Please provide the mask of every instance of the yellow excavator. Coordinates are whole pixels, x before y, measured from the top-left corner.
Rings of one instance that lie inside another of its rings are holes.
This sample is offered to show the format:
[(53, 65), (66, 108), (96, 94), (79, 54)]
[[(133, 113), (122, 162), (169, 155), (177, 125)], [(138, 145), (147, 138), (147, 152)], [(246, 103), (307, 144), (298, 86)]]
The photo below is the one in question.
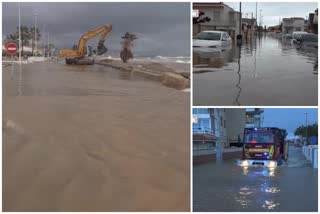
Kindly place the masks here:
[[(87, 52), (88, 53), (86, 44), (88, 40), (92, 39), (93, 38), (101, 33), (103, 33), (100, 37), (97, 48), (97, 55), (101, 55), (107, 52), (107, 48), (105, 47), (104, 42), (112, 30), (112, 26), (111, 24), (107, 24), (107, 25), (100, 27), (81, 36), (76, 50), (60, 50), (59, 54), (61, 57), (65, 57), (66, 63), (67, 64), (89, 65), (91, 65), (94, 63), (94, 59), (89, 57), (87, 57)], [(91, 53), (91, 48), (90, 51)]]

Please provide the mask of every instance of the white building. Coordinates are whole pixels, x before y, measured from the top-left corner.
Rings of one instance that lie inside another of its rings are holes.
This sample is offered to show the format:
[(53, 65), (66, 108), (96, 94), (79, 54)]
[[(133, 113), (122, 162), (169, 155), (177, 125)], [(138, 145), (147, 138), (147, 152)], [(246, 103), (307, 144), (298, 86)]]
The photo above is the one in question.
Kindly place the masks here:
[(217, 109), (197, 108), (193, 108), (193, 156), (209, 155), (215, 153), (215, 145), (218, 139), (225, 139), (226, 132), (225, 109)]
[(216, 109), (198, 108), (194, 108), (193, 111), (193, 133), (202, 134), (209, 134), (217, 138), (224, 136), (225, 136), (226, 133), (225, 128), (225, 109)]
[(297, 17), (294, 17), (290, 18), (283, 18), (282, 21), (282, 33), (287, 34), (292, 34), (292, 32), (299, 31), (304, 31), (306, 26), (305, 25), (305, 19), (303, 18)]
[(262, 127), (263, 121), (263, 114), (264, 110), (260, 108), (247, 108), (246, 111), (246, 123), (245, 127), (247, 128)]
[(238, 146), (239, 141), (239, 139), (241, 143), (243, 139), (243, 135), (246, 122), (246, 110), (243, 108), (227, 108), (226, 111), (225, 115), (226, 121), (226, 131), (227, 141), (230, 146)]
[(193, 25), (193, 35), (194, 35), (202, 31), (209, 30), (213, 30), (224, 31), (228, 32), (231, 37), (234, 38), (239, 34), (240, 17), (240, 13), (236, 11), (227, 5), (226, 5), (221, 2), (208, 2), (206, 3), (193, 3), (193, 7), (194, 13), (195, 14), (200, 11), (205, 13), (204, 17), (205, 16), (211, 18), (210, 22), (207, 22)]

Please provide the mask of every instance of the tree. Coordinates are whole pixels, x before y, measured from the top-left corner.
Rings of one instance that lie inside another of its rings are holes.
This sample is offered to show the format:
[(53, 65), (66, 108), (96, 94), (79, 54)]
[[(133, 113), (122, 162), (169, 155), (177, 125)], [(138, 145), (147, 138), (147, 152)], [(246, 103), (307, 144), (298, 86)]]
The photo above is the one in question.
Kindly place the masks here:
[(36, 35), (36, 39), (38, 42), (41, 38), (41, 35), (39, 29), (40, 28), (36, 28), (36, 34), (35, 32), (35, 28), (33, 27), (29, 29), (32, 42), (32, 55), (33, 55), (35, 47), (35, 43), (34, 38), (35, 40), (35, 33)]
[(313, 136), (318, 136), (318, 124), (316, 123), (314, 124), (306, 126), (308, 127), (301, 125), (303, 126), (299, 126), (294, 132), (295, 135), (298, 136), (306, 137), (307, 131), (308, 133), (308, 137)]
[(204, 17), (205, 13), (201, 11), (199, 13), (199, 17), (193, 17), (193, 24), (197, 24), (209, 22), (212, 20), (210, 18), (206, 16), (207, 17)]
[[(21, 45), (22, 50), (21, 51), (23, 56), (24, 50), (23, 52), (23, 47), (29, 45), (29, 41), (31, 38), (31, 36), (29, 28), (27, 26), (21, 25)], [(19, 27), (17, 27), (17, 32), (15, 33), (19, 35)]]
[[(21, 25), (21, 42), (22, 56), (23, 54), (23, 46), (29, 45), (30, 42), (29, 41), (32, 37), (31, 31), (30, 30), (27, 26)], [(19, 45), (19, 27), (17, 27), (16, 30), (16, 32), (9, 34), (6, 36), (5, 43), (13, 42), (17, 44), (18, 47)], [(20, 50), (20, 47), (19, 48)]]
[(7, 35), (4, 41), (5, 44), (12, 42), (18, 44), (18, 38), (16, 34), (11, 34)]

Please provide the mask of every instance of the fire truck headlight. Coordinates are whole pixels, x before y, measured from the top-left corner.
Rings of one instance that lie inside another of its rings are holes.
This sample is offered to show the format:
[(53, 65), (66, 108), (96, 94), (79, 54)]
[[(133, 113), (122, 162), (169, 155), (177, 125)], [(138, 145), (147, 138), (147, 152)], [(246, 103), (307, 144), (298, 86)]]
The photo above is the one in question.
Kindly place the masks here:
[(248, 166), (249, 164), (247, 160), (244, 160), (241, 165), (242, 166)]
[(276, 166), (276, 162), (275, 161), (271, 161), (268, 165), (269, 168), (275, 168)]

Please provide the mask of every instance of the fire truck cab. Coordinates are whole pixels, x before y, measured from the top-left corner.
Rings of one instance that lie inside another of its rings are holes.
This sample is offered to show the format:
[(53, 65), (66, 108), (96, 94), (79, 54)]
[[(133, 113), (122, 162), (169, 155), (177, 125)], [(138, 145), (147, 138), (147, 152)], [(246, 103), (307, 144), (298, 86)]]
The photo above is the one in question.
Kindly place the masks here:
[(286, 130), (273, 127), (266, 127), (262, 128), (245, 128), (244, 131), (243, 147), (242, 152), (242, 159), (238, 161), (238, 165), (243, 166), (249, 166), (258, 165), (273, 168), (281, 165), (283, 160), (286, 161), (288, 158), (288, 143), (285, 142)]

